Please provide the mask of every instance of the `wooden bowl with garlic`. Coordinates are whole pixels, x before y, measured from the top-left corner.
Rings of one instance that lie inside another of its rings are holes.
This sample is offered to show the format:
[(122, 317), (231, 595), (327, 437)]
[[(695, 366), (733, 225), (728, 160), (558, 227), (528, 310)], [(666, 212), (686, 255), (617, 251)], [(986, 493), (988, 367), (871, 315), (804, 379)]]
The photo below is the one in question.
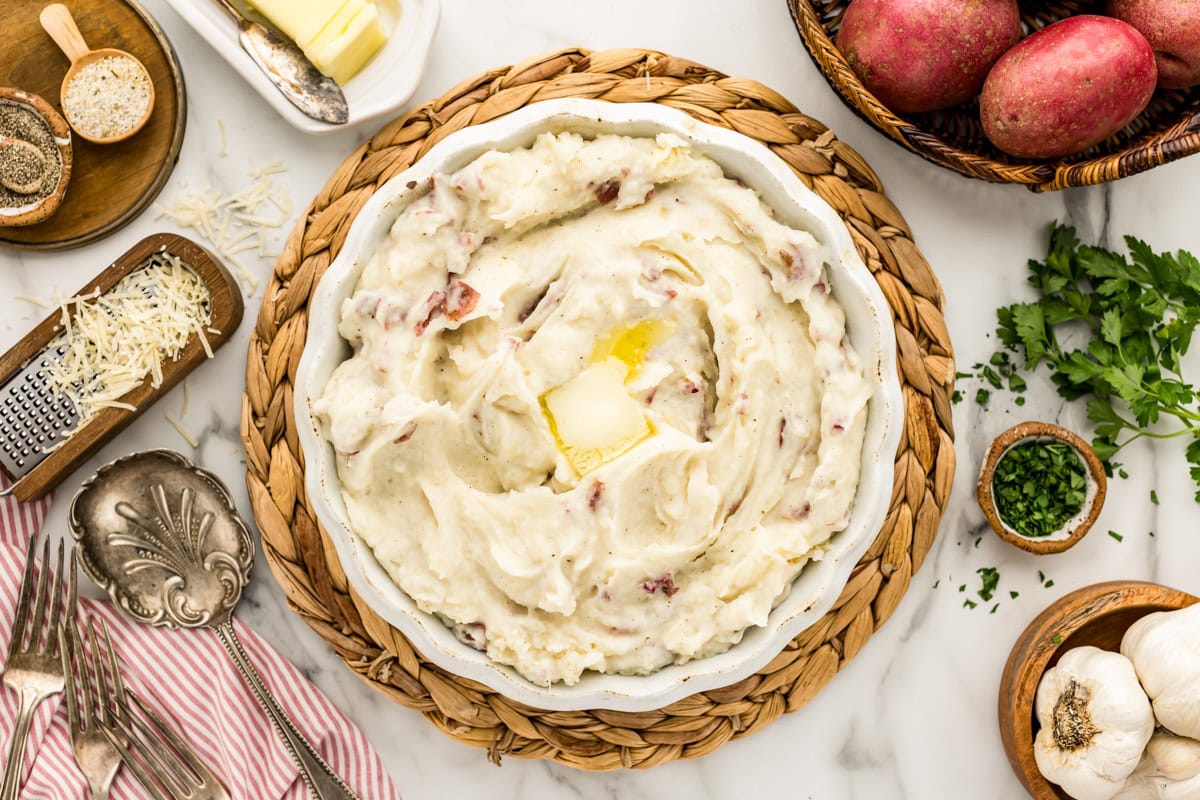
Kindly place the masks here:
[[(1062, 597), (1034, 619), (1014, 644), (1001, 679), (998, 701), (1000, 734), (1011, 765), (1022, 784), (1036, 800), (1146, 800), (1150, 798), (1200, 795), (1200, 598), (1159, 584), (1131, 580), (1093, 584)], [(1160, 794), (1168, 786), (1172, 792), (1194, 789), (1198, 794)]]

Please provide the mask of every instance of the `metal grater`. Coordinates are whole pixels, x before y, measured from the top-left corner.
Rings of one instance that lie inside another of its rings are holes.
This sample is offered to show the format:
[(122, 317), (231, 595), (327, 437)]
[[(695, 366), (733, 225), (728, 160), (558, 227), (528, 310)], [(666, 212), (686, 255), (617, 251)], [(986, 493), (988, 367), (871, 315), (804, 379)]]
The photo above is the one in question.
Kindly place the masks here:
[[(44, 370), (53, 361), (60, 361), (66, 351), (62, 346), (52, 349), (48, 347), (38, 354), (0, 389), (0, 464), (14, 480), (19, 480), (45, 459), (53, 449), (67, 438), (64, 434), (73, 431), (81, 419), (78, 412), (69, 398), (54, 391), (50, 385)], [(146, 293), (152, 297), (155, 293), (153, 287), (146, 287)], [(132, 274), (145, 267), (148, 261), (128, 273)], [(77, 382), (73, 387), (78, 390), (83, 387)]]
[[(176, 360), (163, 364), (161, 386), (155, 387), (148, 380), (129, 390), (121, 399), (129, 408), (101, 408), (81, 427), (81, 416), (70, 397), (58, 395), (49, 385), (49, 369), (64, 358), (66, 351), (55, 338), (62, 332), (61, 310), (55, 309), (9, 350), (0, 354), (0, 474), (0, 487), (12, 479), (12, 484), (0, 490), (0, 496), (12, 495), (22, 502), (40, 499), (66, 478), (208, 357), (199, 337), (192, 337)], [(220, 348), (237, 328), (243, 313), (242, 295), (235, 279), (208, 251), (186, 238), (172, 234), (154, 234), (139, 242), (71, 296), (103, 294), (162, 253), (177, 259), (194, 271), (209, 289), (212, 305), (211, 327), (219, 332), (207, 337), (212, 352)], [(84, 387), (77, 385), (67, 394), (77, 397)]]
[(14, 479), (22, 478), (47, 457), (49, 451), (64, 440), (63, 433), (75, 429), (80, 416), (69, 398), (54, 391), (49, 385), (45, 370), (53, 360), (61, 359), (66, 348), (59, 348), (42, 350), (0, 389), (0, 465)]

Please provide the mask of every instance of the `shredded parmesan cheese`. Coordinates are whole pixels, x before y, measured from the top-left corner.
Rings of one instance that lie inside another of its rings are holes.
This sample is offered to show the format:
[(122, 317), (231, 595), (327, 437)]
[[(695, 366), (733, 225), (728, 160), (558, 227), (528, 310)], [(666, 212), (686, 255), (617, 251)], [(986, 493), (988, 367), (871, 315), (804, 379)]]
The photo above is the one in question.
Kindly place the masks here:
[(275, 185), (273, 176), (285, 172), (287, 168), (280, 162), (273, 162), (264, 167), (250, 171), (249, 176), (253, 183), (234, 194), (226, 196), (212, 189), (188, 191), (169, 206), (156, 206), (160, 218), (166, 217), (176, 224), (196, 231), (222, 258), (230, 263), (245, 293), (252, 296), (257, 290), (259, 281), (237, 256), (254, 250), (259, 258), (274, 258), (268, 250), (268, 230), (281, 228), (289, 221), (293, 208), (291, 198), (283, 188)]
[(61, 332), (48, 346), (52, 351), (61, 348), (64, 354), (46, 369), (50, 389), (69, 398), (78, 411), (80, 428), (103, 408), (137, 409), (119, 399), (149, 378), (153, 387), (162, 386), (164, 359), (176, 360), (194, 333), (200, 335), (208, 355), (212, 355), (202, 334), (211, 319), (211, 295), (201, 279), (175, 256), (159, 252), (101, 296), (98, 292), (65, 300), (60, 309)]
[(195, 448), (199, 446), (199, 443), (195, 436), (190, 433), (179, 420), (169, 414), (164, 414), (166, 419), (176, 430), (179, 434), (191, 447)]

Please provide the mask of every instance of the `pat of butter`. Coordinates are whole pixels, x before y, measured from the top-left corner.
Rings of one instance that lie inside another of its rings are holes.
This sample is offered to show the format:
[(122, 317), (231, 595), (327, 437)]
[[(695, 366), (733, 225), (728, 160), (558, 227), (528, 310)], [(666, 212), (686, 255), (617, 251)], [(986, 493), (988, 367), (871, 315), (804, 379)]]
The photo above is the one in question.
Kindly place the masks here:
[(376, 5), (370, 0), (249, 0), (252, 6), (292, 39), (320, 71), (342, 85), (353, 77), (382, 46), (386, 39)]
[(676, 330), (676, 323), (669, 319), (651, 319), (617, 328), (595, 343), (589, 360), (594, 363), (610, 358), (616, 358), (627, 366), (627, 379), (634, 377), (641, 369), (649, 351), (666, 340)]
[(303, 49), (327, 24), (344, 6), (349, 4), (349, 0), (249, 0), (250, 5), (256, 10), (260, 12)]
[(641, 404), (629, 395), (625, 384), (639, 373), (649, 351), (669, 338), (676, 328), (674, 320), (652, 319), (618, 327), (596, 341), (589, 359), (590, 365), (572, 379), (544, 394), (540, 400), (557, 445), (577, 474), (582, 476), (621, 455), (656, 432)]
[(304, 50), (317, 68), (340, 84), (345, 83), (357, 73), (383, 45), (386, 39), (379, 17), (377, 7), (362, 0), (352, 0), (329, 23)]
[(542, 395), (542, 405), (559, 448), (577, 474), (582, 476), (626, 452), (655, 432), (641, 405), (629, 395), (625, 387), (627, 365), (617, 358), (609, 358), (586, 368), (572, 379)]

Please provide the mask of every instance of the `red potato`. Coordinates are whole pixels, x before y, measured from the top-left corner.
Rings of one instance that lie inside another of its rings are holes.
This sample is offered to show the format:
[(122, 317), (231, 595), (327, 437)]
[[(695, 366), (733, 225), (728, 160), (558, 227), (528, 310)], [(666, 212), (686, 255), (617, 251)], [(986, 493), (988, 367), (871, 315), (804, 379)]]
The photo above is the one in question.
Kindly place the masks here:
[(1154, 92), (1157, 76), (1154, 53), (1142, 34), (1122, 21), (1092, 14), (1065, 18), (1024, 39), (1000, 58), (986, 79), (981, 98), (981, 117), (985, 134), (996, 147), (1012, 155), (1028, 158), (1055, 158), (1086, 150), (1123, 128), (1145, 108)]
[(890, 110), (902, 113), (929, 111), (964, 103), (978, 94), (990, 67), (1020, 38), (1020, 17), (1016, 0), (852, 0), (845, 13), (837, 37), (837, 45), (864, 85)]
[(1131, 25), (1144, 35), (1155, 52), (1158, 69), (1158, 85), (1162, 88), (1186, 88), (1200, 84), (1200, 0), (1109, 0), (1107, 13)]

